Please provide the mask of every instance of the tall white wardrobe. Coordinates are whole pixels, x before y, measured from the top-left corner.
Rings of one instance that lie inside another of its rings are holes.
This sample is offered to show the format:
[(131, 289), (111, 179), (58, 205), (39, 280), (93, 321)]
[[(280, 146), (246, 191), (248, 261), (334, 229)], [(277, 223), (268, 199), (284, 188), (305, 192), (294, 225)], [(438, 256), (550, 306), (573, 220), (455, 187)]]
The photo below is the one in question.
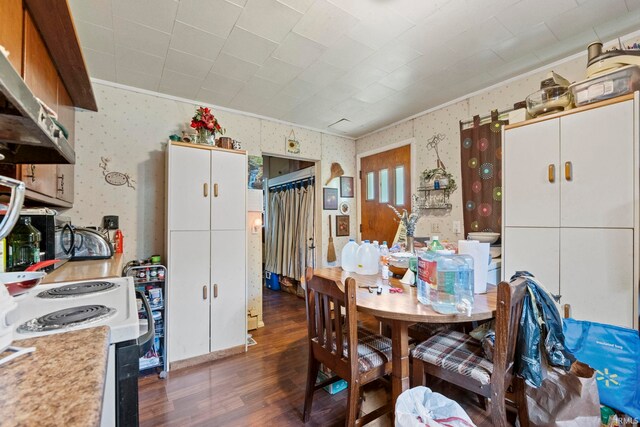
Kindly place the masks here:
[(212, 359), (246, 350), (247, 312), (246, 232), (247, 158), (244, 151), (171, 142), (167, 149), (167, 222), (168, 292), (166, 328), (167, 332), (167, 352), (170, 368)]
[(565, 315), (581, 320), (587, 320), (627, 327), (638, 327), (639, 248), (639, 106), (638, 93), (505, 127), (503, 143), (503, 276), (507, 281), (516, 270), (527, 270), (534, 274), (550, 292), (561, 295), (560, 305)]

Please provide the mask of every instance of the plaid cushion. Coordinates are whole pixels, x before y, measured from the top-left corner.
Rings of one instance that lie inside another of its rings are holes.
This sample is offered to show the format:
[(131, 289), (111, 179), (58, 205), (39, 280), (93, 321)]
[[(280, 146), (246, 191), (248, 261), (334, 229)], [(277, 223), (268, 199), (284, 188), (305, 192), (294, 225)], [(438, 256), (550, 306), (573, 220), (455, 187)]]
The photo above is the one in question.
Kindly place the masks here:
[(456, 331), (445, 331), (437, 334), (420, 344), (413, 350), (412, 354), (414, 358), (472, 378), (483, 384), (488, 384), (493, 370), (493, 364), (484, 358), (481, 342), (470, 336)]
[(416, 338), (421, 338), (425, 340), (434, 335), (440, 332), (448, 330), (456, 327), (456, 324), (446, 323), (424, 323), (420, 322), (409, 326), (409, 336), (416, 336)]
[[(392, 349), (391, 339), (377, 334), (363, 327), (358, 326), (358, 360), (359, 372), (365, 372), (391, 361)], [(346, 358), (348, 354), (348, 345), (345, 333), (343, 340), (343, 356)], [(334, 352), (337, 348), (334, 335), (333, 348)], [(317, 337), (312, 340), (317, 341)]]

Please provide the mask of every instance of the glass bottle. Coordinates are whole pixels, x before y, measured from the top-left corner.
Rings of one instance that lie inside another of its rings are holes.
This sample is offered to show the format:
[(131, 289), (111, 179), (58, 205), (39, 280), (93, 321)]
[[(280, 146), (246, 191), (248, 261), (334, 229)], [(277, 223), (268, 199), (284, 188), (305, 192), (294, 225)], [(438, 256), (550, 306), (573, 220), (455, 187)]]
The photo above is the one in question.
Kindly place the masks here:
[(24, 271), (27, 267), (40, 261), (40, 249), (41, 233), (31, 223), (31, 217), (20, 217), (18, 224), (16, 225), (7, 239), (7, 247), (8, 251), (7, 264), (7, 271)]

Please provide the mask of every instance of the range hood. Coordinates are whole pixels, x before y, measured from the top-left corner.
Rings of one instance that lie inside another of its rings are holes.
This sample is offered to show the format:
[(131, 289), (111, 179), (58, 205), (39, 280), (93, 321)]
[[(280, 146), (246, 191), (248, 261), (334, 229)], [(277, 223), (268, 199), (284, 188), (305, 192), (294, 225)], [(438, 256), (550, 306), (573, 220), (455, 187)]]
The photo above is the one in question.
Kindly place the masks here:
[(4, 163), (61, 164), (75, 164), (75, 152), (61, 131), (54, 123), (22, 79), (12, 66), (5, 55), (0, 52), (0, 161)]

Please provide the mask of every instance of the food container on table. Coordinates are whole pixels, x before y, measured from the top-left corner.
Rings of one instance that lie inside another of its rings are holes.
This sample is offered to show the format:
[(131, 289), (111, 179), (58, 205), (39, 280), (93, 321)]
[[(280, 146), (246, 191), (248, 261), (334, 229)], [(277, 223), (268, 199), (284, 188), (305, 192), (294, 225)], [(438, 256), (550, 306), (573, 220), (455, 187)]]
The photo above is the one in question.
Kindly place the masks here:
[(636, 65), (628, 65), (598, 76), (579, 82), (577, 82), (569, 86), (575, 101), (576, 106), (583, 105), (623, 95), (640, 89), (640, 67)]
[(531, 94), (526, 98), (527, 112), (534, 117), (545, 114), (562, 111), (568, 108), (572, 103), (572, 97), (571, 92), (567, 86), (550, 86), (542, 89)]

